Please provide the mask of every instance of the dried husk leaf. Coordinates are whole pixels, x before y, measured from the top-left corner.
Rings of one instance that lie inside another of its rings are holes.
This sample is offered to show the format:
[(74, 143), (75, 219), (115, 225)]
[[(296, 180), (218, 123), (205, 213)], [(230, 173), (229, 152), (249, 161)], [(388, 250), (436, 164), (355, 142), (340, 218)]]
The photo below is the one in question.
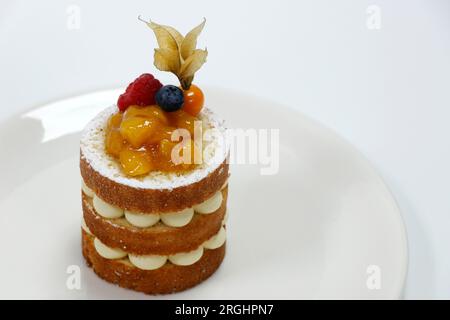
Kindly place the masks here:
[(181, 33), (176, 30), (175, 28), (165, 25), (158, 25), (168, 31), (172, 36), (175, 40), (177, 42), (178, 48), (181, 48), (181, 45), (184, 39), (184, 38)]
[(172, 27), (172, 32), (170, 31), (166, 28), (165, 27), (153, 22), (146, 23), (153, 31), (156, 37), (158, 44), (161, 49), (170, 49), (174, 50), (179, 51), (179, 47), (178, 43), (176, 39), (179, 36), (174, 36), (172, 33), (174, 29)]
[(192, 77), (194, 76), (195, 72), (199, 70), (204, 63), (206, 62), (206, 58), (208, 53), (207, 50), (196, 49), (193, 52), (182, 64), (178, 76), (181, 79)]
[(180, 51), (181, 57), (185, 60), (189, 58), (194, 52), (196, 48), (197, 44), (197, 39), (203, 29), (206, 22), (206, 19), (204, 19), (203, 22), (189, 32), (187, 33), (182, 42), (180, 47)]
[(161, 71), (169, 71), (176, 74), (180, 71), (180, 59), (178, 51), (166, 48), (158, 48), (160, 49), (155, 49), (154, 54), (154, 63), (155, 67)]
[(162, 71), (168, 71), (173, 73), (178, 77), (183, 89), (189, 89), (195, 74), (206, 61), (207, 54), (207, 50), (196, 49), (197, 43), (197, 39), (204, 27), (206, 21), (204, 18), (203, 22), (189, 32), (184, 37), (173, 27), (162, 25), (152, 22), (145, 22), (153, 31), (157, 39), (159, 47), (154, 53), (154, 64), (156, 68)]

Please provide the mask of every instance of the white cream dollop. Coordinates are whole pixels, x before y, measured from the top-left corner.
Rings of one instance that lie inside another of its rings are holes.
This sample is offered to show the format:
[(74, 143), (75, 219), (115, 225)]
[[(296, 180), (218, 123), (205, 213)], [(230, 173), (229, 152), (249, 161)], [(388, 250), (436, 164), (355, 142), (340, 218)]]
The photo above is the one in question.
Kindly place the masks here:
[(83, 217), (81, 220), (81, 226), (84, 231), (89, 234), (92, 235), (92, 233), (88, 227)]
[(134, 226), (143, 228), (150, 227), (154, 225), (159, 222), (160, 218), (160, 214), (144, 214), (134, 213), (129, 211), (125, 211), (125, 217), (128, 222)]
[(222, 246), (224, 243), (226, 239), (226, 232), (224, 228), (225, 227), (221, 227), (218, 233), (212, 237), (203, 244), (204, 248), (209, 249), (216, 249)]
[(228, 185), (228, 179), (227, 179), (222, 186), (220, 190), (221, 190), (225, 189)]
[(93, 190), (88, 187), (82, 179), (81, 183), (81, 187), (84, 194), (91, 198), (94, 197), (95, 194)]
[(228, 209), (225, 213), (222, 223), (222, 225), (226, 225), (227, 222), (229, 217), (228, 211)]
[(199, 204), (194, 206), (194, 211), (203, 214), (209, 214), (214, 212), (219, 209), (222, 203), (223, 198), (222, 196), (222, 192), (219, 191), (210, 198), (203, 202)]
[(94, 208), (98, 214), (106, 218), (112, 219), (115, 218), (119, 218), (123, 216), (125, 212), (121, 209), (106, 202), (101, 199), (96, 195), (94, 195), (93, 200), (93, 204)]
[(153, 270), (157, 269), (161, 267), (165, 264), (167, 260), (167, 256), (153, 255), (139, 255), (129, 254), (128, 256), (131, 263), (138, 268), (144, 270)]
[(99, 255), (106, 259), (119, 259), (123, 258), (127, 256), (127, 253), (120, 249), (112, 248), (109, 247), (104, 244), (97, 238), (95, 238), (94, 241), (94, 246)]
[(203, 246), (200, 246), (200, 247), (192, 251), (184, 253), (180, 253), (173, 255), (169, 256), (169, 261), (176, 265), (183, 266), (191, 265), (198, 261), (202, 257), (203, 253)]
[(174, 227), (181, 227), (186, 225), (191, 221), (194, 214), (194, 209), (192, 208), (188, 208), (178, 212), (169, 213), (165, 213), (161, 214), (161, 219), (163, 223), (169, 226)]

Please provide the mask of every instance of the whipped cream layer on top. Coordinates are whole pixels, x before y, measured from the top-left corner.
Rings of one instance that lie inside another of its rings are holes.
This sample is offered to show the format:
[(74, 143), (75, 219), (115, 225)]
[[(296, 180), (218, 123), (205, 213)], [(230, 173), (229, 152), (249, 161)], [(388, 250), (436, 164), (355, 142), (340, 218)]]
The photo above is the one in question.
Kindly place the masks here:
[(158, 255), (136, 255), (129, 253), (117, 248), (112, 248), (107, 246), (83, 227), (84, 222), (82, 222), (83, 229), (89, 234), (94, 237), (94, 247), (99, 255), (106, 259), (113, 260), (128, 258), (129, 262), (136, 267), (143, 270), (154, 270), (159, 268), (166, 264), (169, 260), (173, 265), (184, 266), (192, 265), (200, 260), (203, 255), (205, 249), (210, 250), (216, 249), (222, 246), (226, 240), (226, 229), (222, 226), (217, 234), (206, 241), (195, 250), (188, 252), (183, 252), (168, 256)]
[[(80, 145), (83, 159), (87, 161), (92, 168), (103, 176), (118, 183), (132, 187), (146, 189), (165, 189), (170, 190), (195, 183), (205, 178), (222, 164), (225, 160), (229, 152), (229, 144), (227, 141), (225, 124), (209, 109), (203, 108), (198, 117), (202, 121), (204, 138), (203, 144), (204, 156), (210, 161), (204, 161), (191, 171), (182, 174), (170, 172), (170, 173), (155, 171), (149, 173), (143, 177), (128, 177), (122, 171), (117, 161), (105, 152), (105, 127), (110, 116), (118, 111), (117, 105), (113, 105), (100, 113), (87, 125), (83, 132)], [(216, 129), (213, 134), (204, 135), (208, 129)]]
[(170, 227), (182, 227), (188, 224), (192, 219), (195, 213), (200, 214), (210, 214), (216, 212), (221, 206), (223, 201), (222, 190), (227, 186), (226, 182), (221, 189), (210, 198), (192, 208), (188, 208), (178, 212), (162, 213), (149, 214), (137, 213), (125, 210), (110, 204), (98, 197), (93, 190), (88, 187), (82, 179), (82, 192), (88, 197), (92, 199), (92, 205), (97, 214), (107, 219), (116, 219), (124, 217), (131, 225), (142, 228), (150, 227), (159, 222), (161, 222)]

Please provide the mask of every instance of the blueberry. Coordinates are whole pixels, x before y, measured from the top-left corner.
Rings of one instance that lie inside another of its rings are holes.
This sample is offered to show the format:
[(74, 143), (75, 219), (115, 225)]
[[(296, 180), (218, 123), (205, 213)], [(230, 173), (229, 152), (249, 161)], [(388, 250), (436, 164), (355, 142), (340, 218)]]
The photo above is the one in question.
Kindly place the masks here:
[(184, 98), (182, 90), (176, 86), (172, 85), (165, 85), (157, 91), (155, 98), (156, 102), (163, 110), (167, 112), (171, 112), (179, 110), (182, 106), (184, 102)]

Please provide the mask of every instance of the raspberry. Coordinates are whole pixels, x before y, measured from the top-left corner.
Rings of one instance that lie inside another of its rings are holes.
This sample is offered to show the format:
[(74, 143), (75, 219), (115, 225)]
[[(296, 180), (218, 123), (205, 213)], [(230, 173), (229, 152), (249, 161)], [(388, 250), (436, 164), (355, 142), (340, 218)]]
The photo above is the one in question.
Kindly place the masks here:
[(156, 93), (162, 86), (159, 80), (155, 79), (154, 76), (148, 73), (145, 73), (140, 76), (131, 83), (127, 87), (125, 92), (119, 96), (117, 104), (120, 111), (124, 111), (131, 105), (146, 106), (155, 104), (155, 97)]

